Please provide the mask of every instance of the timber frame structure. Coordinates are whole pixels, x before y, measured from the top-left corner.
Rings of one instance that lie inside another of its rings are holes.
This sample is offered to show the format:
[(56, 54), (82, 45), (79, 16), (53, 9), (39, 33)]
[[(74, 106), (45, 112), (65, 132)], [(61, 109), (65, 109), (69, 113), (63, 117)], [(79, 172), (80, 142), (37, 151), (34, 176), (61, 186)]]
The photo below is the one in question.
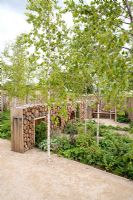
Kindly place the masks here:
[[(35, 144), (35, 125), (36, 125), (35, 121), (37, 120), (44, 119), (44, 121), (47, 121), (47, 116), (48, 112), (47, 105), (24, 105), (26, 106), (22, 106), (14, 108), (11, 111), (11, 125), (12, 123), (11, 130), (12, 134), (11, 135), (11, 147), (12, 151), (23, 153), (28, 150), (33, 148)], [(51, 109), (51, 116), (53, 116), (59, 118), (60, 118), (60, 125), (59, 123), (60, 128), (63, 128), (64, 127), (66, 122), (65, 122), (64, 118), (59, 116), (59, 113), (60, 107), (54, 107), (56, 108)], [(68, 120), (70, 120), (75, 117), (75, 116), (71, 114), (76, 112), (75, 111), (71, 105), (68, 105), (67, 109), (68, 115)], [(58, 125), (56, 123), (54, 124), (51, 120), (51, 129), (56, 129)]]
[[(47, 105), (37, 104), (38, 105), (33, 104), (29, 105), (21, 106), (14, 108), (12, 108), (11, 113), (11, 126), (12, 138), (11, 136), (12, 150), (14, 151), (23, 153), (28, 150), (33, 148), (35, 144), (35, 128), (36, 122), (37, 120), (41, 120), (43, 119), (46, 123), (47, 121), (47, 116), (48, 112)], [(59, 111), (60, 111), (60, 107), (56, 107), (51, 109), (51, 116), (57, 117), (59, 120), (59, 124), (55, 123), (51, 121), (51, 129), (54, 130), (57, 128), (63, 129), (67, 121), (69, 121), (77, 118), (76, 114), (77, 110), (76, 106), (77, 106), (78, 104), (79, 112), (78, 117), (81, 121), (89, 119), (96, 118), (98, 114), (100, 118), (104, 118), (115, 119), (116, 121), (117, 114), (115, 108), (109, 111), (105, 110), (105, 106), (103, 102), (101, 102), (100, 106), (99, 114), (96, 110), (97, 104), (94, 99), (89, 99), (85, 100), (83, 99), (79, 101), (77, 101), (75, 106), (73, 106), (71, 102), (67, 104), (67, 120), (60, 116)], [(133, 108), (133, 99), (129, 98), (128, 101), (129, 111), (129, 116), (132, 121), (133, 118), (133, 111), (130, 109)], [(90, 106), (91, 102), (95, 102), (95, 109)]]

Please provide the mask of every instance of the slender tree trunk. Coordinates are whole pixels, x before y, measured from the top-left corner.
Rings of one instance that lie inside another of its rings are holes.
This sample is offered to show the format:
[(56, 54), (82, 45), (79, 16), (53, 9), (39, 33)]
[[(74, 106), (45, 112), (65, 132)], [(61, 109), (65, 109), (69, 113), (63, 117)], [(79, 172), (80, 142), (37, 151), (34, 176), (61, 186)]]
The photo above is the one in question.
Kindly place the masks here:
[(29, 95), (28, 88), (27, 88), (25, 101), (27, 105), (29, 102)]
[(110, 112), (110, 119), (112, 119), (111, 113), (111, 109)]
[(85, 135), (87, 132), (87, 101), (86, 99), (85, 110)]
[(115, 106), (115, 122), (117, 122), (117, 110)]
[(15, 96), (14, 101), (13, 105), (14, 104), (13, 106), (16, 107), (17, 105), (17, 98)]
[(25, 100), (26, 104), (28, 104), (28, 95), (26, 95), (26, 99)]
[(4, 106), (3, 93), (3, 91), (1, 91), (0, 96), (0, 106), (1, 112), (3, 112)]
[[(15, 96), (14, 98), (13, 107), (16, 107), (17, 105), (17, 97)], [(16, 86), (15, 88), (15, 95), (17, 93)], [(16, 84), (16, 83), (15, 82), (15, 84)]]
[[(47, 129), (47, 149), (48, 157), (48, 161), (50, 161), (51, 154), (50, 151), (50, 144), (51, 140), (50, 142), (51, 128), (51, 109), (50, 104), (49, 106), (51, 96), (50, 93), (50, 83), (49, 83), (48, 87), (49, 85), (48, 92), (48, 113), (47, 126), (48, 124)], [(50, 58), (50, 52), (51, 54), (50, 49), (50, 45), (51, 41), (49, 37), (48, 42), (48, 51), (49, 55), (48, 60), (48, 80), (50, 77), (51, 72), (50, 67), (51, 63)], [(46, 30), (47, 34), (49, 34), (49, 30), (48, 29)], [(49, 20), (50, 19), (50, 15), (48, 15)]]
[(97, 140), (97, 144), (99, 144), (99, 139), (100, 125), (100, 115), (99, 114), (100, 110), (100, 106), (98, 102), (97, 109), (97, 134), (96, 138)]
[(87, 132), (87, 120), (85, 118), (85, 135)]
[[(50, 139), (51, 125), (51, 110), (49, 104), (48, 106), (48, 121), (47, 125), (48, 123), (47, 132), (47, 150), (48, 156), (48, 160), (50, 160), (50, 155), (51, 157), (50, 150)], [(50, 99), (50, 91), (48, 91), (48, 102)]]
[(129, 1), (127, 0), (123, 1), (125, 2), (125, 5), (127, 9), (130, 20), (131, 23), (133, 23), (133, 17), (131, 8), (129, 4)]

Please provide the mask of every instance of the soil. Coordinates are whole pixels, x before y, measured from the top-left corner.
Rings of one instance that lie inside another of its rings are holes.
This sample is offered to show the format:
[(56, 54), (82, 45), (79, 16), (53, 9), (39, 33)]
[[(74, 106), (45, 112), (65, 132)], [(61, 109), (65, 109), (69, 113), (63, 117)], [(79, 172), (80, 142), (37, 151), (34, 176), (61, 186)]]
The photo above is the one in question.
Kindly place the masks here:
[(10, 141), (0, 139), (0, 200), (133, 200), (133, 182), (129, 180), (106, 172), (83, 164), (70, 160), (53, 155), (51, 157), (51, 162), (48, 162), (47, 158), (47, 154), (36, 149), (31, 150), (23, 154), (18, 153), (10, 151)]

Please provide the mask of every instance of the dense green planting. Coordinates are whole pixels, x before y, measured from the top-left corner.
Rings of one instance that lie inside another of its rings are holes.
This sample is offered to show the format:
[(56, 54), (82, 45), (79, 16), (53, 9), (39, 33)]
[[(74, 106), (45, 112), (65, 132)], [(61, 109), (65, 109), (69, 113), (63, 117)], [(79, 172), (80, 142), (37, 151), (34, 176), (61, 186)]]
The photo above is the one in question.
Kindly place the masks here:
[(130, 123), (130, 128), (129, 132), (133, 134), (133, 122)]
[(0, 120), (0, 138), (7, 139), (9, 139), (11, 136), (10, 121), (10, 112), (8, 111), (4, 111), (6, 112), (1, 113)]
[(67, 134), (74, 135), (72, 134), (77, 134), (78, 133), (77, 124), (70, 122), (68, 122), (65, 127), (64, 129), (64, 133)]
[(38, 147), (41, 142), (47, 138), (47, 124), (46, 123), (42, 121), (40, 124), (36, 125), (35, 130), (35, 145)]
[[(114, 173), (115, 174), (123, 176), (128, 178), (133, 179), (133, 140), (126, 136), (122, 136), (112, 131), (114, 130), (109, 130), (109, 127), (104, 126), (100, 127), (100, 136), (101, 134), (99, 146), (97, 145), (95, 136), (96, 134), (96, 126), (95, 122), (91, 122), (87, 124), (88, 130), (87, 134), (85, 134), (81, 132), (77, 135), (74, 136), (74, 142), (71, 141), (71, 137), (66, 135), (61, 137), (57, 136), (52, 138), (51, 143), (51, 151), (58, 154), (70, 159), (72, 159), (80, 162), (98, 167)], [(47, 148), (46, 144), (47, 146), (46, 140), (45, 140), (40, 143), (39, 148), (46, 150)]]
[(124, 115), (118, 115), (117, 117), (117, 121), (121, 123), (126, 123), (130, 122), (130, 119), (129, 121), (128, 116)]

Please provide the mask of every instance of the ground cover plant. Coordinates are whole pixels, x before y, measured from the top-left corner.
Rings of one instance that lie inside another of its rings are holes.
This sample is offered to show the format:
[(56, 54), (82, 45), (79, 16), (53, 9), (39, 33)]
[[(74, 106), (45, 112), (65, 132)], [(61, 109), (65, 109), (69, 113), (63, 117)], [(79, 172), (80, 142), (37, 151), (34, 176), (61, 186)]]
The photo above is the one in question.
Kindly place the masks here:
[(129, 120), (127, 115), (118, 115), (117, 117), (117, 121), (121, 123), (129, 123), (131, 121)]
[[(100, 139), (99, 146), (96, 142), (96, 124), (93, 120), (87, 124), (88, 131), (87, 129), (87, 134), (85, 134), (81, 131), (83, 127), (81, 128), (82, 124), (79, 125), (80, 129), (79, 127), (80, 132), (74, 136), (74, 140), (72, 141), (71, 135), (65, 134), (62, 136), (54, 136), (51, 140), (51, 151), (67, 158), (75, 160), (85, 164), (92, 165), (99, 168), (104, 169), (115, 174), (123, 176), (128, 178), (133, 179), (133, 140), (131, 139), (127, 136), (123, 136), (119, 134), (117, 134), (113, 129), (109, 129), (113, 127), (100, 126)], [(45, 151), (47, 150), (47, 144), (46, 140), (44, 140), (39, 144), (39, 148)]]
[(132, 135), (133, 133), (133, 122), (130, 123), (130, 129), (129, 131)]
[(10, 112), (8, 111), (3, 111), (5, 112), (1, 113), (0, 120), (0, 138), (7, 139), (9, 139), (11, 136), (10, 119)]

